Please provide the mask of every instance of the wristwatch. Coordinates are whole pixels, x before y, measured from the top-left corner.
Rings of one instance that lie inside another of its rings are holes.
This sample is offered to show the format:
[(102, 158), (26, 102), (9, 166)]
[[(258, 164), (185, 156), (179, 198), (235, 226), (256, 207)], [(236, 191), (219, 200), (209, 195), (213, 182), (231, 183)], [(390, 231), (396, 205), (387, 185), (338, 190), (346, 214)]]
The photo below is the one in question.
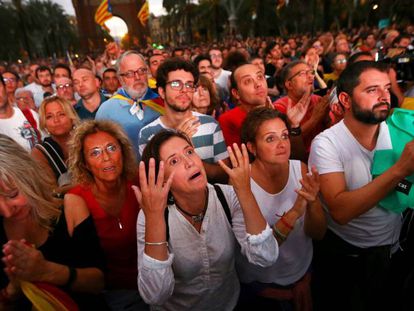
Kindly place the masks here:
[(302, 132), (300, 125), (299, 127), (291, 128), (290, 131), (290, 135), (293, 136), (300, 136)]

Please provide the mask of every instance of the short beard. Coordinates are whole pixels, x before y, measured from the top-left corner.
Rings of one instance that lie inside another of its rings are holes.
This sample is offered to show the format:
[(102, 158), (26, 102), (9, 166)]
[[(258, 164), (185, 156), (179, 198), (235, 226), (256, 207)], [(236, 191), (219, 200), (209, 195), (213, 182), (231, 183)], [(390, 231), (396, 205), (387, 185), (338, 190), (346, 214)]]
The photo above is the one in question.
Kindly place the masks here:
[(142, 98), (145, 94), (147, 90), (146, 88), (142, 91), (137, 91), (131, 87), (124, 86), (123, 88), (124, 88), (126, 92), (130, 97), (134, 99), (138, 99)]
[(176, 112), (185, 112), (191, 109), (191, 104), (184, 108), (185, 107), (180, 107), (173, 104), (172, 105), (168, 103), (166, 103), (170, 109), (171, 109)]
[[(390, 104), (387, 102), (380, 102), (374, 105), (371, 110), (365, 110), (361, 109), (359, 105), (353, 101), (352, 102), (352, 111), (354, 118), (363, 123), (368, 124), (378, 124), (386, 120), (389, 114), (390, 110)], [(387, 110), (385, 111), (374, 112), (374, 109), (383, 105), (387, 105)]]

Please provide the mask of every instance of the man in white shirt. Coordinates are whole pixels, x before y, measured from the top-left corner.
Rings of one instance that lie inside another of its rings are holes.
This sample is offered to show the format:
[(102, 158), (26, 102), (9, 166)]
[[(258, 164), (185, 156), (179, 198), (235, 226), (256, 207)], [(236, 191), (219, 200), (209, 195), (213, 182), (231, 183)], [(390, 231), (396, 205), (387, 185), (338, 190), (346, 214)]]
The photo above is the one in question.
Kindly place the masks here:
[(221, 50), (218, 48), (211, 48), (209, 51), (209, 55), (211, 59), (212, 71), (214, 77), (214, 81), (228, 93), (229, 93), (229, 80), (231, 73), (231, 71), (225, 70), (222, 68), (223, 62), (223, 58)]
[(9, 103), (2, 75), (0, 73), (0, 133), (9, 136), (28, 151), (30, 151), (37, 143), (41, 141), (40, 133), (33, 127), (33, 123), (39, 124), (39, 119), (37, 113), (31, 109), (26, 109), (26, 113), (31, 117), (31, 122), (26, 117), (24, 113), (18, 107), (13, 107), (11, 103)]
[(407, 144), (399, 160), (386, 172), (373, 180), (370, 171), (375, 150), (392, 148), (387, 124), (384, 122), (390, 112), (390, 91), (391, 85), (386, 64), (365, 61), (353, 64), (344, 71), (338, 81), (337, 89), (338, 97), (345, 110), (344, 119), (317, 136), (312, 143), (309, 161), (309, 166), (316, 166), (320, 175), (321, 192), (327, 213), (328, 231), (324, 239), (316, 249), (314, 258), (316, 287), (315, 310), (366, 310), (381, 309), (385, 295), (383, 291), (386, 280), (386, 272), (389, 267), (391, 254), (391, 247), (398, 242), (401, 224), (401, 216), (378, 206), (379, 201), (395, 188), (400, 181), (414, 172), (414, 141)]

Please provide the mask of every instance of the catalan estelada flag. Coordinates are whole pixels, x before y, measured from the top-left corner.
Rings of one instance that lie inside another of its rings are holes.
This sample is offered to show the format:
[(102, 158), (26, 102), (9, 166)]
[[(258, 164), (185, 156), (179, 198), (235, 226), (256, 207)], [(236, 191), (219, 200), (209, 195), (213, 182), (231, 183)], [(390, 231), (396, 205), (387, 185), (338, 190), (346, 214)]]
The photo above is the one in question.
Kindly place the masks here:
[(104, 26), (105, 21), (106, 21), (113, 16), (112, 13), (112, 8), (110, 4), (109, 0), (103, 0), (97, 9), (96, 13), (95, 14), (95, 22), (100, 25), (103, 26)]
[(137, 17), (141, 24), (145, 27), (147, 23), (149, 16), (149, 8), (148, 1), (145, 1), (139, 11), (137, 15)]

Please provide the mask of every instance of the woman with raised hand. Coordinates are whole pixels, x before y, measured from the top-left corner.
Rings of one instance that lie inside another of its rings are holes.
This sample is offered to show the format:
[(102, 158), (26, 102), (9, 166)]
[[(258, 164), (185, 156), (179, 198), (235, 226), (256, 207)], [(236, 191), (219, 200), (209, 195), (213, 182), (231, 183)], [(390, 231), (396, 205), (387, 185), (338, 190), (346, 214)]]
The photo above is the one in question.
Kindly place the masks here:
[(243, 145), (241, 150), (234, 144), (234, 150), (228, 149), (233, 168), (228, 167), (222, 162), (218, 162), (228, 175), (233, 186), (208, 184), (202, 162), (195, 152), (190, 139), (182, 133), (171, 131), (162, 131), (153, 137), (144, 150), (139, 169), (140, 189), (133, 187), (142, 210), (138, 217), (137, 228), (138, 250), (138, 285), (142, 297), (153, 309), (168, 310), (232, 310), (236, 304), (239, 293), (239, 283), (235, 267), (235, 253), (238, 241), (242, 251), (251, 263), (262, 266), (269, 266), (276, 261), (278, 254), (278, 246), (270, 228), (263, 217), (250, 189), (249, 161), (246, 147)]
[(52, 96), (45, 99), (39, 107), (39, 117), (40, 129), (48, 134), (41, 144), (37, 144), (32, 150), (32, 156), (43, 165), (50, 174), (55, 177), (56, 183), (59, 187), (69, 186), (71, 182), (67, 167), (68, 153), (68, 143), (73, 129), (80, 121), (70, 102), (60, 97)]
[(297, 160), (290, 160), (289, 126), (286, 117), (276, 110), (267, 108), (257, 108), (248, 114), (242, 126), (242, 142), (246, 144), (252, 160), (251, 167), (251, 189), (267, 222), (271, 225), (280, 247), (278, 261), (271, 266), (263, 268), (251, 265), (242, 255), (238, 257), (237, 266), (242, 286), (242, 292), (239, 304), (240, 308), (251, 307), (266, 310), (271, 307), (278, 310), (278, 305), (281, 310), (311, 310), (312, 306), (310, 287), (310, 267), (313, 254), (312, 239), (321, 239), (326, 231), (326, 220), (318, 197), (319, 189), (319, 174), (313, 167), (309, 173), (306, 165)]
[(0, 309), (3, 310), (13, 306), (16, 310), (31, 310), (30, 303), (24, 297), (20, 288), (20, 281), (37, 282), (44, 282), (60, 287), (74, 298), (81, 310), (102, 308), (101, 300), (96, 296), (103, 288), (104, 284), (102, 252), (91, 217), (86, 218), (69, 224), (67, 220), (67, 209), (61, 210), (62, 201), (52, 195), (53, 183), (48, 174), (43, 174), (40, 166), (30, 155), (27, 151), (10, 138), (0, 133), (0, 243), (2, 247), (3, 256), (0, 265)]
[(74, 221), (92, 216), (106, 259), (105, 284), (105, 299), (112, 310), (143, 310), (148, 308), (139, 296), (137, 285), (137, 260), (136, 223), (139, 207), (131, 187), (137, 177), (137, 167), (133, 148), (126, 134), (118, 124), (111, 121), (99, 120), (88, 120), (81, 123), (75, 130), (69, 145), (69, 167), (75, 187), (68, 191), (64, 200), (65, 207), (71, 212), (68, 218), (69, 225)]

